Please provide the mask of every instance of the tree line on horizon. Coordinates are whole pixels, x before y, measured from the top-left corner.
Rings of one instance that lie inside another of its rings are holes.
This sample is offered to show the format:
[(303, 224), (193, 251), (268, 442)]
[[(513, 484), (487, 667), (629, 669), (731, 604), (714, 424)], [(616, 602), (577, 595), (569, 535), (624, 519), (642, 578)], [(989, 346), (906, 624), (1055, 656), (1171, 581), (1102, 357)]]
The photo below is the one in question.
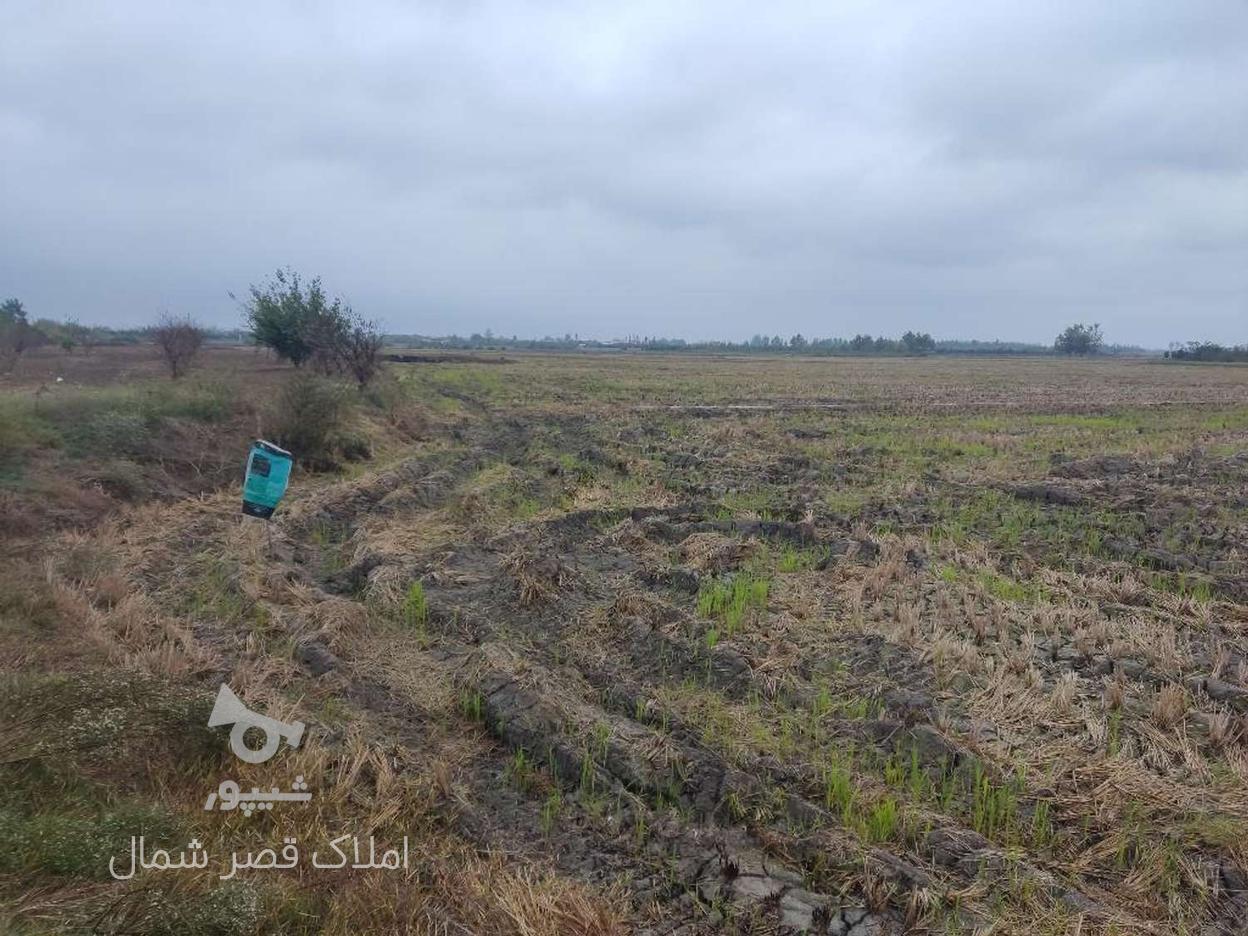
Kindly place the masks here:
[[(328, 297), (318, 277), (305, 281), (293, 270), (283, 269), (262, 287), (251, 286), (250, 300), (241, 304), (246, 327), (231, 329), (204, 327), (188, 317), (173, 317), (165, 313), (155, 325), (142, 328), (86, 327), (73, 318), (60, 322), (45, 318), (29, 321), (24, 304), (14, 297), (0, 303), (0, 374), (8, 371), (25, 350), (48, 345), (88, 354), (97, 346), (152, 342), (164, 351), (173, 376), (180, 376), (203, 344), (261, 345), (300, 368), (306, 361), (317, 371), (350, 375), (363, 387), (378, 369), (383, 345), (452, 350), (571, 350), (582, 349), (819, 355), (1058, 355), (1079, 356), (1147, 353), (1141, 346), (1106, 344), (1099, 324), (1078, 323), (1067, 326), (1050, 346), (1026, 341), (936, 339), (929, 333), (910, 330), (895, 338), (862, 333), (849, 337), (815, 337), (756, 334), (746, 341), (697, 340), (635, 335), (609, 340), (583, 338), (573, 334), (528, 338), (496, 334), (493, 330), (467, 335), (383, 334), (376, 323), (359, 316), (342, 299)], [(1224, 346), (1211, 342), (1190, 341), (1164, 352), (1164, 358), (1183, 361), (1248, 361), (1248, 345)]]
[(1228, 346), (1209, 341), (1189, 341), (1183, 345), (1171, 348), (1163, 353), (1164, 358), (1173, 360), (1228, 363), (1235, 362), (1248, 362), (1248, 344)]
[(1146, 352), (1142, 347), (1105, 344), (1099, 325), (1076, 324), (1065, 329), (1052, 345), (998, 340), (935, 339), (928, 333), (909, 331), (897, 338), (859, 334), (852, 337), (807, 338), (800, 333), (789, 336), (756, 334), (746, 341), (714, 340), (703, 341), (634, 335), (612, 340), (588, 339), (569, 333), (561, 337), (526, 338), (500, 335), (490, 330), (469, 335), (430, 336), (415, 334), (387, 334), (387, 344), (416, 348), (451, 350), (564, 350), (585, 349), (738, 353), (795, 354), (831, 356), (852, 355), (893, 355), (910, 356), (934, 354), (1049, 355), (1139, 354)]

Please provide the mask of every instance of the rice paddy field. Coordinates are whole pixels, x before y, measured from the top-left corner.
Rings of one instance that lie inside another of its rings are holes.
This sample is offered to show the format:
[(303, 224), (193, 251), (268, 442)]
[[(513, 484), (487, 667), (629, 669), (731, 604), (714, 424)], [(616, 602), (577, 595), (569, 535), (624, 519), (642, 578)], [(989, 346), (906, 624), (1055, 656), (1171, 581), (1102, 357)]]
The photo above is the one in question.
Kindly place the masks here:
[[(332, 470), (300, 471), (270, 524), (241, 517), (239, 484), (247, 440), (266, 428), (261, 392), (290, 376), (246, 351), (219, 351), (176, 388), (144, 365), (107, 368), (108, 348), (58, 385), (36, 369), (0, 385), (0, 845), (0, 930), (19, 934), (682, 933), (1234, 935), (1248, 931), (1248, 368), (1135, 359), (837, 358), (513, 354), (391, 364), (382, 388), (351, 403), (349, 452)], [(216, 856), (344, 834), (410, 843), (407, 868), (243, 870), (223, 881)], [(242, 764), (207, 718), (222, 682), (254, 710), (307, 725), (303, 742), (260, 765)], [(213, 856), (213, 867), (110, 875), (138, 835), (181, 851), (192, 838)], [(299, 775), (312, 799), (249, 815), (203, 808), (227, 777), (247, 788), (287, 787)]]

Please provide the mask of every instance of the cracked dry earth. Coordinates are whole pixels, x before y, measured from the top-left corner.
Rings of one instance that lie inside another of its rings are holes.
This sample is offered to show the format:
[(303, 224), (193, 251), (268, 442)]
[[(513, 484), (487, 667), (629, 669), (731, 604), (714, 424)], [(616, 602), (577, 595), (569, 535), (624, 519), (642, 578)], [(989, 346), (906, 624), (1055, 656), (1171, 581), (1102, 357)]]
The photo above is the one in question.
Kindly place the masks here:
[[(432, 780), (437, 830), (514, 871), (540, 869), (607, 907), (597, 918), (548, 917), (548, 932), (895, 934), (996, 932), (1233, 934), (1248, 931), (1248, 742), (1247, 448), (1243, 405), (1066, 417), (1057, 408), (1022, 417), (976, 407), (963, 416), (865, 405), (854, 410), (640, 412), (611, 406), (589, 415), (483, 396), (435, 429), (406, 456), (347, 480), (298, 484), (267, 536), (225, 495), (123, 520), (109, 530), (128, 579), (177, 622), (197, 680), (230, 679), (251, 703), (297, 711), (325, 751), (360, 736), (399, 772)], [(230, 618), (186, 598), (206, 577), (242, 611)], [(434, 905), (428, 927), (453, 933)]]

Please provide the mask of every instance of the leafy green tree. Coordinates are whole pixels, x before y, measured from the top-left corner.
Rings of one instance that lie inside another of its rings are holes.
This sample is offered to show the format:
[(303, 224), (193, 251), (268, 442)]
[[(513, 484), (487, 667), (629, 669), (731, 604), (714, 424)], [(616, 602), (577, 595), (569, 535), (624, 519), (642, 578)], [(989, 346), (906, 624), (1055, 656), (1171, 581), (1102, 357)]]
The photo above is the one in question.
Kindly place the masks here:
[[(358, 315), (341, 298), (328, 298), (318, 277), (305, 284), (292, 270), (278, 270), (272, 280), (263, 287), (251, 286), (251, 301), (246, 307), (248, 323), (257, 342), (299, 367), (309, 362), (313, 369), (325, 375), (344, 374), (355, 380), (361, 389), (371, 382), (381, 368), (382, 336), (376, 324)], [(484, 336), (473, 336), (473, 342), (489, 343), (495, 339), (491, 330)]]
[(0, 306), (0, 324), (9, 325), (18, 323), (26, 324), (27, 320), (26, 312), (23, 304), (18, 298), (8, 298)]
[(14, 367), (21, 354), (28, 349), (41, 343), (45, 340), (41, 333), (29, 324), (26, 311), (21, 301), (11, 297), (0, 304), (0, 372), (6, 372)]
[(247, 322), (256, 341), (274, 351), (277, 356), (299, 367), (309, 360), (318, 359), (323, 369), (332, 358), (332, 347), (345, 325), (344, 308), (340, 298), (328, 299), (318, 277), (305, 284), (296, 272), (279, 268), (270, 282), (261, 287), (251, 286), (251, 300), (246, 307)]
[(1099, 353), (1104, 343), (1099, 322), (1090, 326), (1080, 323), (1069, 325), (1054, 341), (1054, 349), (1057, 353), (1071, 355), (1087, 355)]

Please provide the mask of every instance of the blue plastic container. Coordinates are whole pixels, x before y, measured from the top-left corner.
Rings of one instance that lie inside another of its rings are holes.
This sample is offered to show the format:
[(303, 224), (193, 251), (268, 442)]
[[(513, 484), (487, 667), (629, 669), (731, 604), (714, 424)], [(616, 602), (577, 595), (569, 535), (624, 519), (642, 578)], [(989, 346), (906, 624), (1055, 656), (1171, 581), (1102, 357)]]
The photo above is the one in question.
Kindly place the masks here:
[(289, 452), (267, 441), (257, 440), (250, 450), (247, 463), (243, 494), (243, 513), (255, 517), (267, 519), (272, 515), (287, 489), (293, 458)]

